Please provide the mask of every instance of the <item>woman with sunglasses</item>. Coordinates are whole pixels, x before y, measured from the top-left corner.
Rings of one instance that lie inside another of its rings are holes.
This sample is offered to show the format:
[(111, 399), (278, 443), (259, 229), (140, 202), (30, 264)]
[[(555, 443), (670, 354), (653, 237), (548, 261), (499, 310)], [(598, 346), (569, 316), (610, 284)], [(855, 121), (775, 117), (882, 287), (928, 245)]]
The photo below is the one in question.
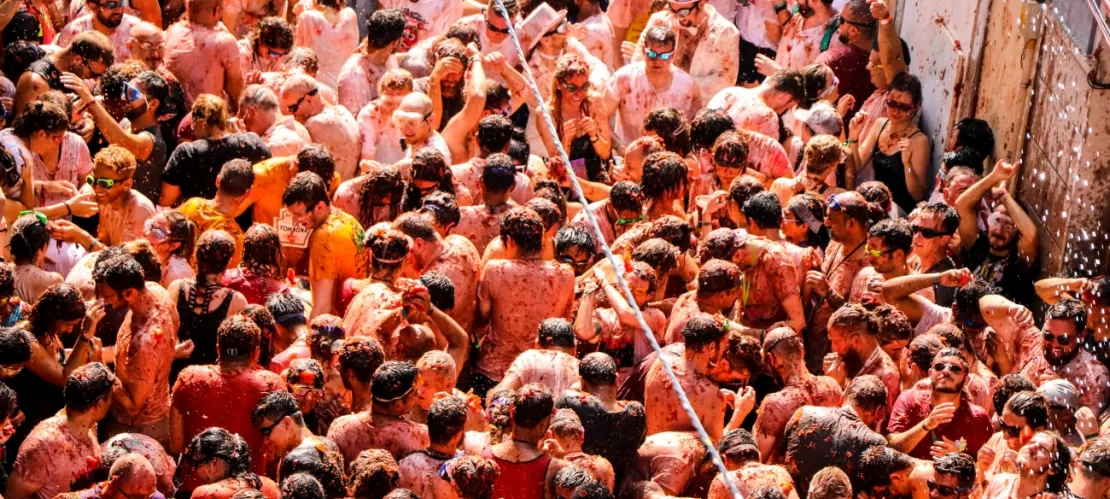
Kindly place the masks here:
[(163, 287), (168, 288), (175, 280), (195, 277), (196, 273), (191, 262), (193, 255), (197, 230), (196, 225), (178, 211), (167, 211), (156, 214), (145, 222), (143, 236), (150, 243), (157, 255), (162, 266), (162, 278), (160, 282)]
[(305, 421), (305, 426), (315, 433), (320, 434), (321, 429), (326, 430), (328, 425), (322, 425), (316, 412), (317, 406), (324, 400), (326, 375), (320, 363), (312, 359), (299, 358), (291, 361), (288, 368), (282, 373), (282, 377), (285, 382), (287, 391), (293, 394)]
[(243, 259), (238, 267), (227, 271), (222, 280), (223, 285), (242, 294), (249, 304), (264, 305), (270, 294), (288, 292), (290, 285), (281, 272), (287, 267), (278, 233), (272, 226), (265, 224), (255, 224), (244, 234), (243, 247)]
[(600, 97), (590, 95), (590, 69), (585, 60), (578, 55), (566, 54), (559, 58), (555, 65), (550, 95), (547, 105), (559, 137), (551, 137), (548, 128), (542, 125), (537, 127), (548, 154), (553, 156), (558, 154), (553, 141), (559, 139), (571, 162), (571, 167), (577, 175), (593, 182), (608, 182), (609, 176), (608, 165), (612, 158), (612, 146), (607, 117), (603, 108), (604, 104)]
[(192, 348), (185, 347), (173, 365), (170, 376), (171, 382), (177, 378), (178, 373), (187, 366), (214, 364), (217, 359), (217, 344), (216, 331), (225, 319), (236, 314), (248, 304), (246, 298), (238, 292), (222, 285), (223, 277), (236, 247), (236, 241), (227, 233), (220, 230), (211, 230), (202, 234), (197, 243), (195, 254), (197, 277), (177, 280), (167, 289), (177, 310), (180, 321), (177, 340), (183, 344), (192, 343)]
[(875, 179), (887, 185), (893, 193), (895, 204), (905, 213), (912, 212), (916, 204), (926, 198), (926, 178), (930, 161), (929, 140), (913, 121), (922, 99), (922, 88), (919, 79), (907, 73), (901, 73), (892, 81), (886, 105), (889, 118), (877, 121), (866, 137), (860, 137), (866, 114), (858, 112), (849, 125), (849, 143), (851, 150), (848, 168), (853, 172), (858, 172), (869, 164), (874, 168)]

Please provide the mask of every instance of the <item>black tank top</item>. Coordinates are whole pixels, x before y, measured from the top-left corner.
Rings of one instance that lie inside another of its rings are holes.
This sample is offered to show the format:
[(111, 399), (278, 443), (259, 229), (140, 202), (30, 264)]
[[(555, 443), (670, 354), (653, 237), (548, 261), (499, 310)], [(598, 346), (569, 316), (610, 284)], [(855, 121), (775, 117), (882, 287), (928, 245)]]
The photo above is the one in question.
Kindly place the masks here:
[[(873, 164), (875, 179), (886, 185), (892, 192), (893, 201), (907, 213), (911, 212), (917, 204), (908, 190), (905, 174), (903, 156), (901, 151), (889, 155), (883, 153), (877, 139), (873, 156)], [(879, 131), (879, 138), (889, 123), (888, 119)], [(911, 138), (922, 132), (918, 131), (906, 138)]]
[[(194, 349), (190, 358), (175, 360), (171, 371), (171, 382), (175, 380), (178, 373), (186, 367), (192, 365), (215, 364), (217, 359), (217, 331), (220, 325), (227, 316), (228, 310), (234, 293), (229, 289), (222, 302), (215, 310), (204, 313), (196, 313), (188, 298), (184, 284), (179, 290), (177, 306), (180, 322), (178, 333), (178, 341), (183, 342), (191, 339), (194, 344)], [(190, 286), (196, 288), (195, 282)]]

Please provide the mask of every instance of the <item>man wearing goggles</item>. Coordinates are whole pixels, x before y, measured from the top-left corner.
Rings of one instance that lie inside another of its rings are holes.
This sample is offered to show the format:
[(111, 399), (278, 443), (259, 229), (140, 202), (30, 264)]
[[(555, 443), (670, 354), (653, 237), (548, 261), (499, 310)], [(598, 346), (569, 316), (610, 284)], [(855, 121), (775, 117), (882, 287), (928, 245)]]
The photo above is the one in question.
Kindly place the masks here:
[[(708, 102), (718, 92), (735, 84), (739, 70), (739, 31), (734, 23), (720, 14), (708, 0), (672, 0), (667, 2), (667, 8), (653, 15), (648, 22), (648, 28), (655, 26), (666, 26), (678, 33), (677, 51), (673, 58), (676, 66), (689, 74), (694, 81), (700, 102)], [(642, 35), (633, 59), (638, 61), (651, 56), (644, 50), (647, 38)]]

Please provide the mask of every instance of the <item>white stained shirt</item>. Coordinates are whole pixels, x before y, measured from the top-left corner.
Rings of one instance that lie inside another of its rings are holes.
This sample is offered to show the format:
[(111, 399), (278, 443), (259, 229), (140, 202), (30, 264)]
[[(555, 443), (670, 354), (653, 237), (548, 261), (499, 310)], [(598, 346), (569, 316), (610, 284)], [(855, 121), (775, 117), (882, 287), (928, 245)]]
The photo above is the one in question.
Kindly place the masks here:
[[(739, 73), (739, 51), (740, 33), (730, 18), (723, 17), (710, 5), (704, 5), (705, 12), (708, 17), (706, 31), (698, 41), (690, 60), (689, 75), (696, 84), (699, 102), (707, 102), (718, 92), (735, 84)], [(652, 26), (669, 26), (676, 34), (676, 50), (673, 57), (678, 58), (683, 47), (690, 42), (686, 40), (686, 29), (681, 27), (675, 15), (667, 9), (652, 15), (639, 40), (632, 61), (640, 61), (644, 59), (643, 47), (645, 34)]]

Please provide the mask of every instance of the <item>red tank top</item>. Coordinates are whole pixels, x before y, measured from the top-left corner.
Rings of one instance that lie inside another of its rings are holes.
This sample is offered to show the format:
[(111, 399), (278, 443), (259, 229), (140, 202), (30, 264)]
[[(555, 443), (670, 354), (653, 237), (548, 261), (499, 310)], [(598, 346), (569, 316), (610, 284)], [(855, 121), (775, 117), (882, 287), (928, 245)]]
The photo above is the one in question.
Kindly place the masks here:
[(494, 460), (500, 469), (500, 473), (493, 489), (493, 497), (504, 499), (534, 499), (543, 497), (546, 474), (551, 460), (550, 455), (546, 454), (527, 462), (513, 462), (502, 459), (494, 455), (488, 446), (482, 453), (483, 457)]

